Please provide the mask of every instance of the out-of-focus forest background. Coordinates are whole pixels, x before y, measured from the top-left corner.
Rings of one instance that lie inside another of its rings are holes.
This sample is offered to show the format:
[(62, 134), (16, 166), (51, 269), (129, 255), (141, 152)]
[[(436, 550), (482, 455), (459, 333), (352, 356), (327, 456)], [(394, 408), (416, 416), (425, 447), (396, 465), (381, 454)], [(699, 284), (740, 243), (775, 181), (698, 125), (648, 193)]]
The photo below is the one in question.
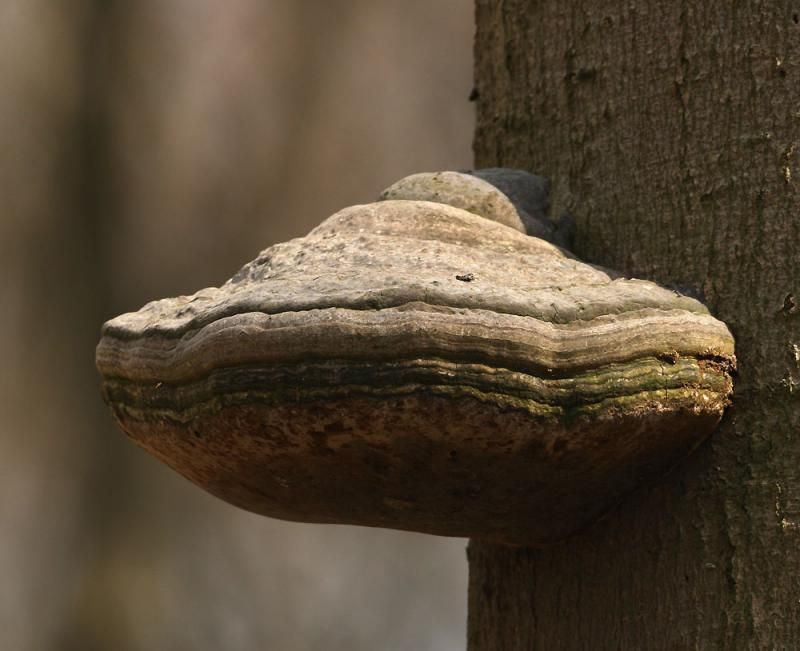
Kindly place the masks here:
[(463, 541), (371, 529), (291, 524), (254, 516), (215, 500), (136, 449), (113, 424), (99, 396), (92, 356), (102, 321), (153, 299), (220, 284), (266, 245), (303, 234), (340, 207), (373, 199), (384, 186), (411, 172), (470, 166), (472, 0), (338, 0), (0, 0), (0, 354), (0, 650), (39, 651), (390, 649), (448, 650), (464, 648), (467, 572)]

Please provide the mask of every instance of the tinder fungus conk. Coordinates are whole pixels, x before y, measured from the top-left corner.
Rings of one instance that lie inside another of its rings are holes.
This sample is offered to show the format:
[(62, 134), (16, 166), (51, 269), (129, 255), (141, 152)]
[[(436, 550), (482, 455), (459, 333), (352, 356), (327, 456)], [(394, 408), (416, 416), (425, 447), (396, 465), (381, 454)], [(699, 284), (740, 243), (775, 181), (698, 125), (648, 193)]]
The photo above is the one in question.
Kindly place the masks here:
[[(387, 190), (383, 197), (405, 197), (345, 208), (304, 237), (268, 248), (219, 288), (204, 289), (191, 296), (160, 300), (105, 323), (96, 355), (104, 395), (122, 429), (139, 445), (209, 492), (250, 511), (288, 520), (368, 525), (521, 544), (541, 544), (567, 536), (601, 516), (641, 481), (660, 475), (698, 445), (716, 426), (729, 399), (734, 358), (730, 331), (697, 301), (646, 281), (627, 279), (579, 261), (563, 249), (521, 232), (522, 212), (543, 190), (501, 192), (502, 184), (464, 175), (475, 180), (478, 194), (463, 205), (479, 213), (414, 197), (423, 196), (458, 204), (444, 193)], [(518, 185), (539, 178), (509, 171)]]

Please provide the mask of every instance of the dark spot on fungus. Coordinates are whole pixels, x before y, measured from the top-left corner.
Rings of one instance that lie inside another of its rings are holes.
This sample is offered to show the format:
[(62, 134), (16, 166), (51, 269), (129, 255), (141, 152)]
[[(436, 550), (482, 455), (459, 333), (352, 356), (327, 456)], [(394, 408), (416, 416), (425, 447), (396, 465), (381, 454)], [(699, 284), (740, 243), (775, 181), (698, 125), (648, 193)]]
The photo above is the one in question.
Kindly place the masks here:
[(672, 351), (674, 352), (668, 352), (660, 354), (657, 357), (659, 360), (668, 364), (672, 365), (676, 364), (679, 358), (679, 353)]
[(464, 282), (471, 282), (475, 279), (475, 275), (472, 273), (467, 273), (465, 274), (458, 274), (454, 277), (458, 280)]
[(346, 428), (344, 424), (340, 421), (336, 421), (328, 423), (324, 426), (325, 432), (329, 434), (333, 434), (345, 432)]

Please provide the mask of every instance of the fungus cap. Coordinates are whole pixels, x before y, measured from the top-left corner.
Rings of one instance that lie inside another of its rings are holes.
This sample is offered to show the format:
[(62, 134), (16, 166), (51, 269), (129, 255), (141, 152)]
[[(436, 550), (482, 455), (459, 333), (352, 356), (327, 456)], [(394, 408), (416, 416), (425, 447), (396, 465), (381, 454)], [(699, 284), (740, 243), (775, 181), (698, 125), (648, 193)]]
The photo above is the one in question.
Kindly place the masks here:
[(548, 242), (457, 207), (420, 200), (389, 200), (342, 209), (304, 237), (268, 248), (221, 287), (152, 303), (105, 323), (96, 359), (106, 400), (123, 430), (139, 445), (209, 492), (247, 510), (287, 520), (376, 526), (529, 545), (544, 544), (568, 536), (601, 516), (641, 481), (660, 475), (698, 445), (716, 426), (730, 397), (735, 362), (731, 332), (698, 301), (646, 281), (629, 279), (583, 262)]

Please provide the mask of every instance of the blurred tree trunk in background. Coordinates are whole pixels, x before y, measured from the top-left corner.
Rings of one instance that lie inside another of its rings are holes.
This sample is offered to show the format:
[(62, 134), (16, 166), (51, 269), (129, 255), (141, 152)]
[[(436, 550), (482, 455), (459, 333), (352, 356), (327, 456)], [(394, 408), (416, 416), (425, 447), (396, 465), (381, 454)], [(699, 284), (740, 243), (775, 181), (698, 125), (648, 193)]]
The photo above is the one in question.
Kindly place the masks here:
[[(94, 532), (87, 520), (86, 477), (96, 466), (88, 442), (99, 444), (105, 421), (102, 408), (87, 390), (96, 382), (91, 360), (86, 359), (107, 299), (102, 250), (102, 226), (86, 201), (84, 161), (75, 155), (85, 149), (83, 62), (79, 46), (83, 24), (89, 16), (81, 2), (5, 2), (0, 10), (0, 81), (3, 98), (0, 108), (0, 182), (3, 306), (0, 336), (3, 348), (3, 372), (0, 376), (2, 436), (0, 440), (3, 540), (0, 549), (0, 571), (4, 583), (0, 615), (0, 647), (12, 649), (57, 649), (69, 626), (94, 542)], [(102, 491), (102, 497), (111, 496), (113, 484)]]
[[(69, 391), (85, 393), (92, 381), (92, 368), (81, 354), (90, 345), (97, 326), (111, 309), (111, 282), (109, 276), (109, 229), (119, 211), (119, 163), (115, 160), (113, 108), (119, 85), (125, 82), (119, 64), (125, 33), (125, 0), (86, 0), (71, 4), (70, 20), (78, 65), (76, 72), (76, 102), (65, 133), (58, 173), (67, 200), (62, 206), (65, 218), (53, 224), (47, 233), (61, 259), (59, 266), (72, 276), (66, 281), (72, 290), (60, 296), (69, 306), (70, 321), (61, 324), (70, 338), (71, 368), (74, 382), (69, 383)], [(76, 396), (72, 404), (87, 403), (83, 411), (91, 420), (75, 444), (83, 446), (83, 465), (78, 507), (73, 514), (73, 524), (81, 535), (78, 554), (83, 570), (73, 586), (74, 600), (65, 617), (58, 646), (71, 651), (101, 651), (108, 649), (128, 650), (134, 638), (122, 602), (126, 590), (119, 578), (126, 576), (125, 542), (135, 515), (135, 504), (140, 476), (133, 472), (131, 456), (121, 443), (108, 435), (102, 408), (87, 395)], [(85, 377), (76, 374), (79, 368)]]
[(336, 209), (371, 199), (392, 180), (416, 171), (469, 166), (472, 125), (470, 49), (473, 26), (472, 0), (319, 3), (315, 0), (142, 0), (8, 0), (0, 4), (0, 323), (0, 528), (0, 648), (22, 651), (325, 649), (419, 648), (448, 650), (464, 646), (465, 587), (463, 542), (378, 530), (289, 524), (247, 514), (208, 496), (133, 447), (113, 424), (98, 394), (93, 355), (101, 321), (153, 299), (220, 284), (263, 247), (305, 233)]
[(658, 486), (640, 491), (606, 519), (571, 540), (544, 550), (509, 549), (473, 542), (470, 547), (469, 648), (475, 651), (530, 649), (792, 649), (800, 638), (800, 313), (800, 230), (797, 162), (800, 154), (800, 18), (786, 3), (774, 1), (738, 4), (719, 2), (571, 2), (520, 0), (478, 0), (477, 85), (479, 93), (476, 164), (527, 168), (551, 177), (555, 211), (569, 209), (579, 221), (576, 251), (583, 259), (625, 271), (628, 275), (691, 287), (703, 294), (712, 312), (728, 323), (736, 338), (740, 368), (733, 405), (718, 433)]

